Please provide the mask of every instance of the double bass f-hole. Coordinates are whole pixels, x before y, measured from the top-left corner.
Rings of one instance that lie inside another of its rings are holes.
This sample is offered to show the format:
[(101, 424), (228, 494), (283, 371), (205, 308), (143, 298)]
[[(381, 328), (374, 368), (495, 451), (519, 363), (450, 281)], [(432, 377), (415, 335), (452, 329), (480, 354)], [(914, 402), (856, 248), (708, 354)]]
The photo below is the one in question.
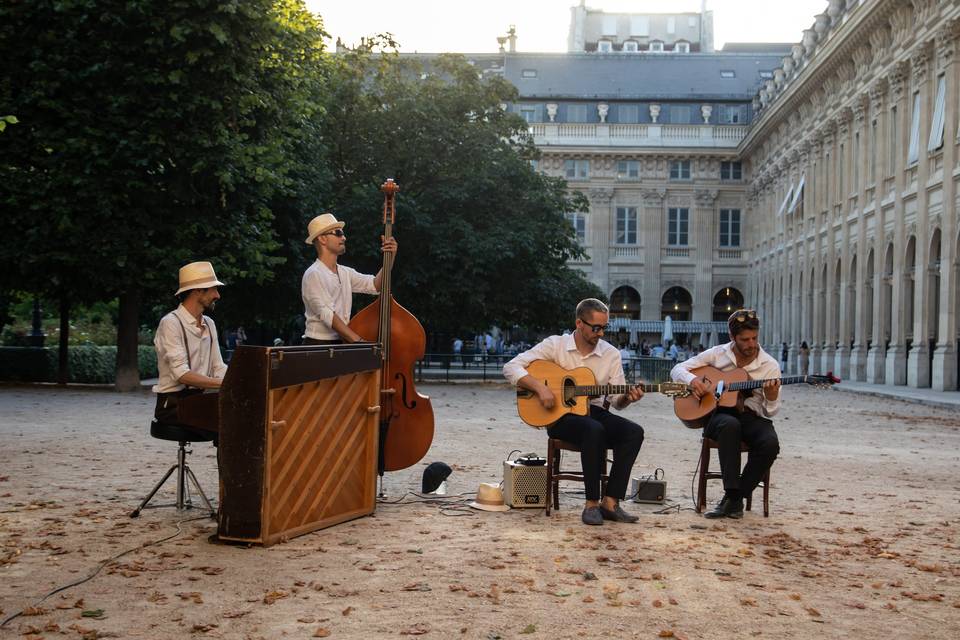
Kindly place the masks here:
[(417, 404), (417, 400), (408, 400), (406, 376), (401, 373), (397, 373), (394, 378), (401, 381), (401, 401), (404, 407), (408, 409), (414, 409)]

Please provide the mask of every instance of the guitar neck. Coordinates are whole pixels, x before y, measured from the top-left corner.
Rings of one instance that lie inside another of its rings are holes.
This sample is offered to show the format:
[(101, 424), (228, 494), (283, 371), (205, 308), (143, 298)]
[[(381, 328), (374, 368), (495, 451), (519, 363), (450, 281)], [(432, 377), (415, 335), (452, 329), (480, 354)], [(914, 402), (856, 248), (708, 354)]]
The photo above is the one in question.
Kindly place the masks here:
[(779, 378), (751, 380), (739, 382), (735, 382), (725, 385), (725, 390), (729, 391), (748, 390), (760, 388), (767, 382), (773, 380), (779, 380), (782, 386), (791, 384), (804, 383), (808, 382), (809, 375), (801, 375), (799, 376), (788, 376)]
[(616, 395), (628, 393), (632, 388), (641, 387), (645, 393), (656, 393), (661, 391), (661, 384), (637, 384), (635, 385), (597, 385), (575, 386), (574, 396), (597, 396)]

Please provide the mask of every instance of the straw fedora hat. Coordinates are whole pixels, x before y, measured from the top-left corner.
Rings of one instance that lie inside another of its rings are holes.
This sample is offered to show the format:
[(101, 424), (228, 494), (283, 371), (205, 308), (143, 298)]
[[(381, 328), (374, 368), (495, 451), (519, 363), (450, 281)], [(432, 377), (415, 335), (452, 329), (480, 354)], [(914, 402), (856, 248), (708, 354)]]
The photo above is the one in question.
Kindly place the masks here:
[(194, 289), (200, 289), (225, 285), (217, 279), (211, 263), (204, 261), (189, 263), (179, 269), (179, 288), (175, 295), (181, 294), (182, 292)]
[(478, 490), (476, 500), (468, 506), (480, 510), (502, 512), (507, 511), (511, 508), (505, 504), (502, 491), (497, 484), (481, 483)]
[(306, 244), (311, 245), (316, 237), (331, 230), (343, 228), (345, 223), (337, 220), (333, 214), (329, 213), (325, 213), (317, 216), (310, 221), (308, 225), (308, 236), (305, 241)]

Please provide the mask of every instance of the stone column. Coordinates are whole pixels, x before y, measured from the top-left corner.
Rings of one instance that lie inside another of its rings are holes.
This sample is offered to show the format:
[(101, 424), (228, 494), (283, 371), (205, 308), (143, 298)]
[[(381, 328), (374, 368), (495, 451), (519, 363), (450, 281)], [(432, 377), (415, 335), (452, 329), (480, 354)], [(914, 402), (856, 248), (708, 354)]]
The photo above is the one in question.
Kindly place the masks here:
[[(931, 293), (940, 296), (939, 321), (939, 333), (933, 359), (931, 388), (942, 391), (958, 389), (956, 340), (958, 319), (955, 312), (957, 308), (958, 267), (955, 240), (957, 236), (956, 187), (954, 180), (944, 179), (943, 184), (943, 225), (941, 231), (941, 256), (940, 291)], [(944, 74), (946, 81), (945, 121), (947, 125), (944, 133), (943, 168), (956, 167), (958, 159), (954, 142), (956, 132), (950, 129), (958, 117), (958, 103), (950, 97), (957, 95), (957, 90), (960, 85), (960, 65), (955, 63), (955, 53), (960, 22), (954, 21), (943, 26), (937, 35), (937, 61)]]
[(916, 88), (919, 92), (920, 114), (919, 160), (917, 170), (917, 202), (916, 267), (914, 271), (914, 284), (912, 344), (908, 357), (907, 384), (912, 387), (930, 387), (930, 372), (929, 325), (928, 321), (930, 290), (930, 279), (927, 274), (929, 261), (930, 229), (928, 222), (928, 194), (926, 186), (931, 169), (927, 146), (931, 128), (932, 106), (936, 90), (936, 75), (931, 79), (929, 72), (932, 55), (932, 48), (929, 43), (922, 43), (911, 62)]
[(611, 238), (611, 226), (615, 217), (612, 211), (612, 203), (615, 189), (606, 187), (594, 187), (589, 190), (588, 195), (591, 205), (592, 256), (592, 281), (605, 292), (610, 291), (609, 284), (609, 261)]
[(713, 285), (713, 265), (714, 247), (718, 244), (717, 215), (715, 204), (719, 192), (715, 189), (697, 189), (694, 195), (694, 209), (690, 217), (690, 227), (693, 234), (696, 255), (695, 282), (693, 294), (693, 305), (691, 319), (698, 321), (712, 321)]
[[(903, 203), (900, 195), (905, 187), (905, 170), (907, 149), (909, 142), (909, 114), (906, 86), (908, 64), (901, 62), (894, 69), (889, 79), (893, 104), (897, 109), (897, 150), (893, 172), (896, 197), (892, 213), (895, 232), (892, 238), (894, 245), (893, 274), (901, 273), (903, 268), (903, 252), (905, 245), (903, 238)], [(884, 355), (885, 362), (884, 383), (890, 385), (902, 385), (906, 383), (906, 351), (903, 327), (902, 278), (894, 277), (890, 283), (892, 288), (890, 304), (893, 310), (889, 331), (890, 343)], [(884, 262), (885, 256), (887, 243), (884, 245)]]
[(641, 285), (641, 320), (660, 320), (661, 266), (661, 248), (664, 243), (663, 223), (665, 215), (664, 207), (666, 188), (645, 189), (641, 192), (642, 204), (642, 211), (640, 225), (644, 250), (644, 279)]

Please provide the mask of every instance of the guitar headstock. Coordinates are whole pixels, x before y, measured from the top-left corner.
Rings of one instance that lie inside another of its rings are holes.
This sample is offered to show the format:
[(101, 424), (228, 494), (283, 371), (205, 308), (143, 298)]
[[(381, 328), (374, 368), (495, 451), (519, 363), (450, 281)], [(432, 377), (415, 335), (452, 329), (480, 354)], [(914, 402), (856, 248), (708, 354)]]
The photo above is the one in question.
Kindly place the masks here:
[(684, 398), (689, 396), (692, 392), (688, 385), (680, 382), (668, 382), (660, 384), (660, 392), (665, 395), (672, 398)]
[(832, 371), (824, 375), (808, 375), (806, 382), (811, 385), (820, 388), (826, 388), (842, 381), (841, 379), (833, 375)]

